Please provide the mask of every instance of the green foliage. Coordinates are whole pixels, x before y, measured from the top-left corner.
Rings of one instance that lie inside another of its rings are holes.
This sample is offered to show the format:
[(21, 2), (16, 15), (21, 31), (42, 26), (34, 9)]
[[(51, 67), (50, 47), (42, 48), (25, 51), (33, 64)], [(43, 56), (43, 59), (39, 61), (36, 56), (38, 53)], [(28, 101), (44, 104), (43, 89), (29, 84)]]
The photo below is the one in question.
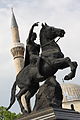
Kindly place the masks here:
[(20, 118), (21, 114), (19, 113), (20, 114), (13, 113), (9, 111), (6, 111), (6, 108), (2, 106), (0, 108), (0, 120), (14, 120), (18, 118)]

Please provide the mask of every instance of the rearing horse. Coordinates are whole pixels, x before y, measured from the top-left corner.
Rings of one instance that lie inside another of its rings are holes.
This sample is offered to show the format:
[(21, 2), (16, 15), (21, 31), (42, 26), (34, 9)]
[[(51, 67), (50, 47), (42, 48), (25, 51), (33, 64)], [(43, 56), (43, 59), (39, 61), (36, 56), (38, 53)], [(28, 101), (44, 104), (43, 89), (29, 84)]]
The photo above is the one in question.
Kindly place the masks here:
[(76, 70), (77, 66), (77, 62), (71, 62), (70, 58), (69, 57), (65, 57), (65, 59), (63, 54), (64, 53), (62, 53), (60, 48), (56, 41), (55, 42), (55, 38), (60, 37), (64, 37), (65, 31), (61, 29), (56, 28), (48, 26), (47, 24), (43, 25), (45, 24), (42, 24), (42, 28), (40, 32), (40, 42), (42, 50), (42, 53), (40, 59), (39, 57), (38, 66), (39, 72), (42, 76), (46, 76), (48, 77), (54, 75), (58, 70), (59, 69), (63, 69), (69, 67), (71, 68), (71, 72), (63, 78), (66, 80), (73, 79), (71, 78), (75, 77)]
[[(64, 56), (60, 49), (60, 48), (56, 42), (55, 43), (55, 38), (60, 37), (64, 37), (65, 31), (61, 29), (56, 28), (48, 26), (47, 24), (42, 24), (42, 27), (40, 31), (40, 44), (42, 49), (41, 58), (40, 56), (38, 60), (36, 59), (34, 59), (35, 66), (34, 64), (30, 64), (21, 70), (16, 77), (16, 81), (14, 83), (11, 91), (11, 95), (10, 104), (7, 110), (13, 105), (15, 101), (15, 97), (17, 97), (17, 99), (20, 105), (21, 109), (21, 110), (24, 114), (26, 112), (21, 102), (21, 96), (27, 92), (28, 94), (25, 96), (27, 101), (27, 105), (29, 109), (29, 104), (28, 102), (33, 95), (35, 94), (39, 87), (39, 85), (38, 83), (45, 80), (50, 77), (54, 76), (54, 75), (58, 70), (59, 69), (63, 69), (70, 66), (71, 70), (70, 74), (66, 75), (64, 79), (67, 80), (71, 79), (76, 76), (75, 75), (77, 66), (77, 62), (71, 62), (70, 58), (68, 57), (64, 58)], [(20, 89), (19, 93), (16, 96), (16, 88), (17, 84)], [(28, 113), (30, 111), (28, 108)]]

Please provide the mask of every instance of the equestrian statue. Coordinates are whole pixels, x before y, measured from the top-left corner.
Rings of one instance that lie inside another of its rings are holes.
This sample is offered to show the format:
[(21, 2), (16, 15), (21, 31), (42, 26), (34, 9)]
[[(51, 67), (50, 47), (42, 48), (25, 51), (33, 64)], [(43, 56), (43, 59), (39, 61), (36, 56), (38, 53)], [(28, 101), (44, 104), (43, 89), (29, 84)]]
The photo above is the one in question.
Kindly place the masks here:
[[(17, 98), (18, 101), (21, 109), (22, 114), (23, 113), (27, 112), (29, 113), (31, 112), (30, 105), (30, 98), (36, 93), (39, 88), (39, 82), (41, 82), (45, 81), (51, 77), (54, 77), (55, 73), (60, 69), (64, 69), (68, 67), (70, 67), (71, 72), (63, 78), (65, 79), (63, 80), (70, 80), (75, 77), (77, 65), (77, 63), (75, 60), (73, 63), (69, 57), (64, 57), (64, 55), (61, 50), (56, 40), (57, 37), (58, 39), (58, 40), (63, 37), (64, 37), (65, 33), (66, 32), (62, 29), (56, 28), (52, 26), (47, 25), (46, 22), (44, 25), (42, 22), (42, 27), (40, 31), (40, 45), (36, 44), (34, 41), (34, 39), (35, 41), (37, 36), (35, 32), (33, 32), (34, 27), (37, 26), (38, 26), (38, 21), (36, 24), (35, 22), (30, 30), (29, 36), (27, 40), (26, 51), (25, 61), (24, 68), (20, 71), (16, 77), (16, 81), (14, 83), (11, 92), (10, 106), (6, 109), (9, 110), (14, 103), (15, 102), (15, 98)], [(26, 111), (21, 102), (21, 96), (26, 93), (27, 93), (25, 97), (26, 98), (26, 102), (28, 107), (28, 111)], [(20, 90), (17, 95), (16, 93), (16, 87), (17, 85), (20, 89)], [(39, 57), (40, 47), (41, 49), (41, 54)]]

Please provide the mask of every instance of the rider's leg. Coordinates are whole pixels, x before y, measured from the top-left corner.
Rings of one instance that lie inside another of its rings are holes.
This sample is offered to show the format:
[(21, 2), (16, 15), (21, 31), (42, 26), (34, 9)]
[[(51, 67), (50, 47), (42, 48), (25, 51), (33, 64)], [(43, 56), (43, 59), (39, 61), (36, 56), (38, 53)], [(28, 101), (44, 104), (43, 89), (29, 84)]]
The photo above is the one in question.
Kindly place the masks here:
[(55, 71), (53, 71), (52, 64), (52, 62), (48, 62), (50, 61), (46, 60), (42, 57), (40, 57), (37, 63), (38, 70), (41, 75), (44, 76), (44, 80), (48, 77), (52, 76), (54, 72), (55, 74)]

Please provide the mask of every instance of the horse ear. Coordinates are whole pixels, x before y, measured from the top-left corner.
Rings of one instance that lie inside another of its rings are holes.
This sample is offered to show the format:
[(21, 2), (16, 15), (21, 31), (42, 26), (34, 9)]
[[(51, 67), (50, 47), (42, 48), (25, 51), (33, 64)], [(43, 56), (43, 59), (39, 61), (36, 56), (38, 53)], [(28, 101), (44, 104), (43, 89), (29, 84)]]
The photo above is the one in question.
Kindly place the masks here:
[(48, 26), (46, 22), (45, 25), (46, 26)]
[(42, 26), (44, 29), (45, 26), (42, 22)]

